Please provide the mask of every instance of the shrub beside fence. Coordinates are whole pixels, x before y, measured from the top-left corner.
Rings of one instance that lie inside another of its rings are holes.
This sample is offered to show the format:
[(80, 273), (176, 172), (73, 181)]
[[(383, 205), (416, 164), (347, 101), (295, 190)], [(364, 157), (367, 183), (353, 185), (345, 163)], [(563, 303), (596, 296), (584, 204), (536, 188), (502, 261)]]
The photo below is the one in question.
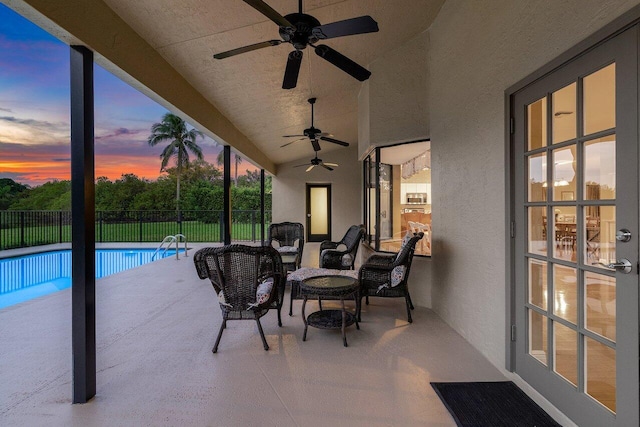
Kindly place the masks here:
[[(96, 211), (96, 242), (160, 242), (166, 235), (184, 234), (189, 242), (221, 242), (223, 238), (223, 211), (181, 211), (179, 219), (176, 211)], [(48, 244), (71, 242), (71, 211), (0, 211), (0, 250)], [(259, 241), (261, 237), (260, 220), (260, 211), (233, 210), (232, 215), (232, 241)], [(267, 228), (271, 221), (271, 211), (265, 211), (265, 239)]]

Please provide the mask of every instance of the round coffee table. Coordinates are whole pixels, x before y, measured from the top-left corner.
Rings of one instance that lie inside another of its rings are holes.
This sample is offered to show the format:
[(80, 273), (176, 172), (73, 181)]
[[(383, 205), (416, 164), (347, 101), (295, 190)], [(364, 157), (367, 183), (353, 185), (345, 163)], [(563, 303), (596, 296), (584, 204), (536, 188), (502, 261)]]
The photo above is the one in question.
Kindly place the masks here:
[[(302, 307), (302, 317), (305, 325), (303, 337), (304, 342), (306, 338), (308, 326), (324, 329), (328, 329), (341, 328), (342, 332), (344, 347), (348, 346), (346, 338), (346, 327), (355, 323), (358, 330), (359, 326), (356, 316), (345, 309), (344, 298), (353, 298), (356, 303), (356, 311), (357, 313), (358, 295), (358, 283), (356, 279), (350, 277), (338, 275), (326, 275), (304, 279), (300, 284), (300, 290), (304, 300)], [(312, 313), (307, 317), (305, 313), (306, 302), (309, 297), (321, 299), (340, 299), (342, 307), (341, 310), (334, 309), (326, 310), (320, 310)]]

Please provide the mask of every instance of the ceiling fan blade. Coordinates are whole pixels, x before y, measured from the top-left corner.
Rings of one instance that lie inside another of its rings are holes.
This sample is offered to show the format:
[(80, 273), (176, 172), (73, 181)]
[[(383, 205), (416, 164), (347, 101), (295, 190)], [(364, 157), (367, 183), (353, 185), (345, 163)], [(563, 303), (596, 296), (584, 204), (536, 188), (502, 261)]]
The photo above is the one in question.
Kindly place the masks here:
[(292, 166), (295, 167), (303, 167), (308, 166), (313, 164), (307, 163), (304, 164), (303, 164)]
[(311, 165), (307, 168), (305, 172), (308, 172), (312, 170), (316, 165), (312, 165), (314, 164)]
[(282, 136), (286, 138), (291, 137), (306, 137), (306, 135), (302, 134), (298, 134), (300, 135), (284, 135)]
[(371, 76), (371, 72), (335, 50), (325, 45), (318, 45), (315, 49), (316, 54), (352, 76), (353, 77), (360, 81), (365, 81)]
[(303, 54), (300, 50), (295, 50), (289, 53), (284, 76), (282, 88), (285, 89), (291, 89), (296, 87), (299, 73), (301, 65)]
[(258, 11), (281, 27), (286, 27), (295, 28), (292, 24), (279, 13), (272, 8), (267, 4), (260, 0), (242, 0), (246, 3), (251, 6)]
[(263, 48), (273, 46), (277, 46), (283, 42), (280, 40), (271, 40), (262, 42), (242, 47), (234, 49), (224, 52), (212, 55), (216, 59), (222, 59), (244, 53)]
[(369, 15), (339, 21), (319, 26), (312, 29), (312, 35), (319, 39), (327, 39), (351, 35), (375, 32), (379, 31), (377, 22)]
[(318, 139), (312, 139), (311, 141), (314, 151), (316, 151), (316, 152), (321, 150), (321, 148), (317, 140)]
[(339, 165), (335, 163), (322, 163), (325, 165), (334, 167), (338, 167)]
[(332, 138), (322, 136), (324, 137), (320, 137), (321, 140), (324, 140), (330, 142), (347, 147), (349, 146), (349, 143), (345, 142)]
[(331, 171), (334, 169), (330, 167), (323, 163), (322, 163), (319, 165), (326, 169), (330, 171)]
[(306, 138), (302, 138), (295, 140), (284, 144), (279, 147), (283, 148), (287, 146), (296, 142), (301, 141)]
[(324, 132), (320, 133), (317, 133), (316, 136), (321, 137), (332, 137), (334, 136), (330, 133)]

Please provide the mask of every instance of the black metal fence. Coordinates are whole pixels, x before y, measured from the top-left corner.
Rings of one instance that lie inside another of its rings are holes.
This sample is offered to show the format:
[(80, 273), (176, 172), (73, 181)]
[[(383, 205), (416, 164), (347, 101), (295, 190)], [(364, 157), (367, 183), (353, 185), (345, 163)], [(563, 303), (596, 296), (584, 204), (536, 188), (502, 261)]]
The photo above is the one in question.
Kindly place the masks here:
[[(177, 211), (96, 211), (96, 242), (160, 242), (167, 235), (184, 234), (189, 242), (223, 242), (223, 211), (181, 211), (178, 215)], [(48, 244), (71, 242), (71, 211), (0, 211), (0, 250)], [(233, 241), (259, 241), (261, 236), (260, 211), (233, 210), (231, 215), (232, 219), (231, 235)], [(267, 228), (271, 221), (271, 211), (265, 211), (265, 238)]]

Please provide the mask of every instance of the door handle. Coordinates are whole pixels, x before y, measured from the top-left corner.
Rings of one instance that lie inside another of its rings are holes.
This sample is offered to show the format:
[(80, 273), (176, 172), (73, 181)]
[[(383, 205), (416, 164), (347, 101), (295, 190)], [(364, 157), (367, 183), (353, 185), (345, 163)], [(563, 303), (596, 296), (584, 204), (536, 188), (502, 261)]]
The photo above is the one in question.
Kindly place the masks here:
[(629, 274), (632, 270), (632, 266), (631, 262), (627, 259), (621, 258), (623, 259), (618, 260), (614, 263), (605, 264), (600, 262), (591, 263), (594, 265), (600, 265), (610, 269), (615, 269), (625, 274)]
[(310, 212), (308, 215), (307, 213), (307, 217), (310, 218), (311, 216)]

